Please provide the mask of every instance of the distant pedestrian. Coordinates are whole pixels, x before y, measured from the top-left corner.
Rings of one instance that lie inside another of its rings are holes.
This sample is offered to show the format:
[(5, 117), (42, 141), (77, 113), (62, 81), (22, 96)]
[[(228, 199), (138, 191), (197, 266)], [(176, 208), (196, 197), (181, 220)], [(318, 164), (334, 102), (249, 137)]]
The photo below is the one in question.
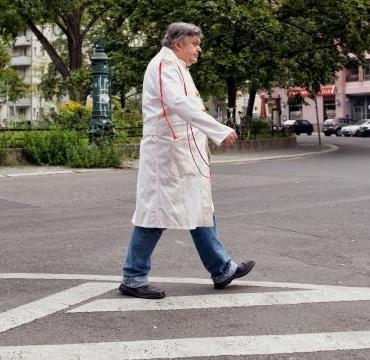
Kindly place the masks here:
[(184, 23), (174, 23), (169, 25), (162, 41), (163, 48), (150, 62), (144, 75), (142, 108), (143, 118), (143, 137), (141, 141), (136, 203), (136, 210), (133, 217), (134, 228), (123, 270), (123, 279), (119, 289), (122, 294), (143, 298), (155, 299), (165, 297), (165, 292), (148, 284), (148, 274), (151, 268), (150, 259), (153, 251), (164, 230), (168, 228), (190, 230), (193, 241), (203, 264), (210, 274), (216, 289), (222, 289), (234, 279), (244, 276), (250, 272), (255, 263), (252, 259), (239, 265), (232, 261), (217, 234), (211, 191), (208, 144), (208, 138), (218, 145), (230, 146), (237, 140), (235, 130), (222, 124), (206, 113), (202, 100), (190, 74), (189, 67), (196, 63), (201, 52), (200, 46), (202, 35), (200, 28), (192, 24)]

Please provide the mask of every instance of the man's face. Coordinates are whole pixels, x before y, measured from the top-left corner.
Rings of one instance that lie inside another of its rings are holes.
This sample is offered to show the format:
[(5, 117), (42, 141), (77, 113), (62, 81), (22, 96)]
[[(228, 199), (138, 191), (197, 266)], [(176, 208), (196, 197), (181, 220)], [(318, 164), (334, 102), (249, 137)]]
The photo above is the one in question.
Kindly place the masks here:
[(174, 50), (178, 58), (182, 60), (189, 66), (196, 63), (200, 54), (202, 51), (200, 47), (201, 39), (200, 41), (200, 36), (196, 35), (197, 36), (193, 36), (187, 37), (181, 42), (176, 43), (175, 46)]

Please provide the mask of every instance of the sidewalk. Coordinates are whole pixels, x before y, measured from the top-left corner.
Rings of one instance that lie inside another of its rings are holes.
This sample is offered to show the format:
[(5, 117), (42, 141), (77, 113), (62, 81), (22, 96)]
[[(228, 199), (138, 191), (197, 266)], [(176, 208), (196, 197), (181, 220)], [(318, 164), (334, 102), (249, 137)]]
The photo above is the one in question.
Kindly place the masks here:
[[(234, 163), (244, 163), (268, 160), (300, 157), (317, 155), (328, 152), (335, 151), (337, 146), (325, 144), (320, 147), (317, 145), (298, 145), (294, 148), (265, 151), (242, 153), (229, 153), (212, 155), (211, 164)], [(82, 169), (70, 168), (59, 166), (34, 166), (0, 167), (0, 178), (5, 177), (16, 177), (31, 176), (82, 173), (113, 171), (121, 171), (128, 168), (135, 169), (138, 167), (138, 160), (133, 160), (129, 161), (124, 161), (122, 168), (116, 169), (111, 168), (97, 169)]]

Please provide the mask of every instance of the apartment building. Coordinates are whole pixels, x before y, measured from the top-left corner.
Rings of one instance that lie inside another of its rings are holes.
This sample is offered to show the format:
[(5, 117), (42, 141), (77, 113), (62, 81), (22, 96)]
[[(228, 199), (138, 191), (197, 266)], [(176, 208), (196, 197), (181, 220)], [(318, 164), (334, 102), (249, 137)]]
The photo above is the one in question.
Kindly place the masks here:
[[(0, 105), (0, 125), (3, 126), (12, 122), (16, 123), (23, 122), (35, 122), (48, 113), (53, 108), (55, 108), (55, 104), (44, 100), (41, 95), (38, 89), (42, 75), (47, 69), (50, 59), (41, 44), (30, 30), (26, 30), (18, 35), (11, 50), (11, 66), (17, 71), (18, 75), (30, 88), (28, 94), (23, 98), (21, 98), (14, 102), (10, 101), (3, 101)], [(49, 27), (41, 30), (49, 37), (53, 35), (53, 28)]]

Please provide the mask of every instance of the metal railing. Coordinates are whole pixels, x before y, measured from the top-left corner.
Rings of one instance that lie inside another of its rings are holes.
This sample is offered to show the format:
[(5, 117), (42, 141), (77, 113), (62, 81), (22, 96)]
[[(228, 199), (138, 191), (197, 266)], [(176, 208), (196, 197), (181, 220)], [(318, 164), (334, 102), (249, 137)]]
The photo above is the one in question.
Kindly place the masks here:
[[(274, 124), (263, 127), (250, 127), (236, 126), (235, 129), (238, 135), (239, 139), (244, 140), (250, 139), (250, 140), (288, 137), (292, 135), (293, 131), (289, 128)], [(24, 141), (26, 133), (31, 132), (41, 132), (54, 131), (57, 129), (47, 128), (35, 128), (31, 126), (11, 128), (0, 128), (0, 134), (14, 134), (14, 143), (18, 144), (21, 147)], [(128, 127), (115, 128), (115, 135), (123, 134), (132, 141), (136, 138), (138, 143), (142, 135), (142, 126), (134, 126)], [(88, 134), (88, 130), (84, 128), (82, 129), (68, 129), (80, 132), (82, 135)]]

